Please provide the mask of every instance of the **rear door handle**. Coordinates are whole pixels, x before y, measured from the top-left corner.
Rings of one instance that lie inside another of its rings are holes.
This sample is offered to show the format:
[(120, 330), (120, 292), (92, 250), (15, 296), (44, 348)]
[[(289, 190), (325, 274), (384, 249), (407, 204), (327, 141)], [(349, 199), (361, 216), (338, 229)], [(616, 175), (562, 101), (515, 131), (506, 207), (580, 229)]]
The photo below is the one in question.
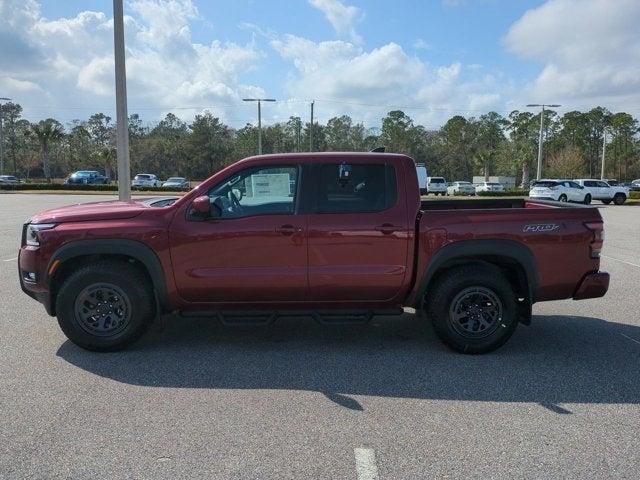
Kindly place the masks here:
[(286, 236), (289, 236), (302, 231), (302, 229), (298, 227), (296, 227), (290, 224), (285, 224), (275, 229), (276, 232)]
[(388, 223), (386, 223), (376, 227), (374, 228), (386, 235), (392, 234), (393, 233), (401, 229), (401, 227)]

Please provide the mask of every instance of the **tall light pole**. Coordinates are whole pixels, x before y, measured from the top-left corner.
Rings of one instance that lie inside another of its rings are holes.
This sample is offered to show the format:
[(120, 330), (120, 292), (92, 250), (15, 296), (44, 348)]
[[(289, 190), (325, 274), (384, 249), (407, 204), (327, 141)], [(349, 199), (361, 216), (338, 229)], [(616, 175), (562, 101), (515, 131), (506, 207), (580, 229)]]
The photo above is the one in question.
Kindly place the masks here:
[(2, 103), (3, 101), (7, 102), (12, 100), (6, 97), (0, 97), (0, 175), (4, 174), (4, 156), (3, 146), (4, 148), (3, 141), (3, 124)]
[(127, 104), (124, 36), (123, 13), (123, 0), (113, 0), (114, 22), (114, 45), (115, 67), (116, 107), (116, 135), (118, 171), (118, 185), (119, 199), (123, 201), (129, 201), (131, 197), (130, 166)]
[(313, 150), (313, 137), (314, 115), (314, 101), (312, 101), (310, 105), (310, 118), (309, 139), (309, 151), (312, 152)]
[(258, 112), (258, 155), (262, 155), (262, 144), (261, 121), (261, 102), (275, 102), (275, 99), (253, 98), (244, 98), (243, 101), (248, 102), (257, 102)]
[(605, 157), (606, 147), (607, 133), (606, 129), (607, 128), (603, 129), (603, 143), (602, 150), (601, 171), (601, 180), (604, 180), (605, 174)]
[(539, 180), (541, 179), (542, 167), (543, 141), (544, 117), (545, 107), (549, 107), (554, 108), (562, 106), (558, 104), (528, 104), (527, 107), (542, 107), (540, 118), (539, 144), (538, 149), (538, 153), (537, 170), (536, 179)]

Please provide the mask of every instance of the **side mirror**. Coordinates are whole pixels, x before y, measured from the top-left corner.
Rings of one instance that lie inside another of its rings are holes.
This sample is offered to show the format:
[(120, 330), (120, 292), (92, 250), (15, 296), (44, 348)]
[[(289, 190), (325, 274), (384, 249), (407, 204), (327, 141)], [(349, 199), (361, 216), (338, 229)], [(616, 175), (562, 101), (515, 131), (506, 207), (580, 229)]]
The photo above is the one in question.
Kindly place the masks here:
[(203, 195), (196, 198), (192, 203), (191, 207), (192, 211), (195, 215), (199, 217), (206, 218), (210, 215), (211, 209), (210, 199), (208, 195)]

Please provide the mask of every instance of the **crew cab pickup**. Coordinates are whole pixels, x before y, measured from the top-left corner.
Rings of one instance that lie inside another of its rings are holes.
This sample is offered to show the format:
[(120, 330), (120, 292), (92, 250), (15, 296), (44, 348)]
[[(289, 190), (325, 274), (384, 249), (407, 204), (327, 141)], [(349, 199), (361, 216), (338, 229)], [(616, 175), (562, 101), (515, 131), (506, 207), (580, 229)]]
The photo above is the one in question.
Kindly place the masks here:
[(498, 199), (421, 201), (414, 162), (405, 155), (383, 153), (311, 153), (256, 156), (231, 164), (180, 198), (98, 202), (53, 209), (34, 216), (24, 225), (19, 260), (19, 278), (23, 291), (43, 304), (71, 341), (89, 350), (104, 351), (121, 349), (136, 340), (156, 317), (168, 311), (197, 316), (209, 315), (229, 323), (268, 323), (283, 315), (309, 315), (322, 322), (365, 322), (374, 315), (400, 314), (409, 306), (432, 321), (436, 333), (450, 348), (467, 353), (489, 352), (506, 342), (519, 323), (530, 324), (533, 303), (550, 300), (595, 298), (606, 294), (610, 275), (599, 271), (604, 223), (596, 207), (526, 199)]

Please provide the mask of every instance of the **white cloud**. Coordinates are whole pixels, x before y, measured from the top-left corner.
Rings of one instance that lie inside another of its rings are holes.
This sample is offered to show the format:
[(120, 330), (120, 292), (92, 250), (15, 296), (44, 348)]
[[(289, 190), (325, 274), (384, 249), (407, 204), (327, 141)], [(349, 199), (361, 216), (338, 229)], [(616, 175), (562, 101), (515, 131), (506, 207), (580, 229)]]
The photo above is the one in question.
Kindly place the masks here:
[(633, 0), (550, 0), (541, 6), (530, 10), (512, 25), (504, 39), (507, 49), (521, 56), (543, 63), (542, 71), (528, 87), (526, 93), (529, 102), (560, 102), (570, 109), (591, 107), (600, 104), (614, 108), (640, 104), (640, 10), (640, 2)]
[(463, 78), (468, 70), (459, 63), (436, 67), (408, 54), (395, 42), (367, 51), (349, 42), (339, 41), (316, 42), (292, 35), (272, 37), (271, 45), (283, 58), (292, 62), (295, 68), (286, 86), (288, 94), (293, 97), (318, 100), (317, 112), (322, 122), (334, 115), (351, 114), (355, 120), (374, 125), (392, 108), (403, 109), (416, 120), (432, 127), (436, 127), (450, 116), (463, 110), (468, 114), (475, 114), (471, 110), (496, 108), (500, 106), (502, 96), (496, 91), (498, 83), (492, 76), (477, 74), (477, 79), (473, 81)]
[(431, 45), (421, 38), (417, 38), (413, 45), (413, 48), (417, 50), (429, 50), (431, 49)]
[[(73, 117), (84, 117), (98, 110), (112, 108), (114, 100), (113, 21), (102, 12), (84, 11), (71, 18), (48, 19), (42, 16), (38, 3), (33, 0), (3, 0), (0, 4), (0, 83), (4, 94), (25, 105), (25, 113), (34, 117), (55, 115), (67, 120)], [(209, 44), (200, 44), (192, 40), (190, 24), (200, 17), (191, 0), (133, 0), (127, 4), (130, 16), (125, 17), (128, 88), (130, 111), (134, 111), (137, 104), (151, 109), (147, 117), (156, 118), (174, 106), (205, 106), (238, 102), (247, 91), (260, 94), (260, 88), (242, 83), (242, 76), (252, 68), (261, 55), (253, 41), (243, 45), (214, 41)], [(70, 106), (88, 107), (76, 111), (64, 110)], [(224, 110), (214, 110), (216, 114), (226, 117)], [(190, 116), (200, 109), (181, 112)], [(61, 108), (45, 110), (48, 105)]]
[(361, 20), (363, 15), (360, 9), (354, 6), (346, 5), (338, 0), (308, 0), (311, 5), (322, 12), (338, 34), (343, 35), (348, 34), (353, 42), (360, 42), (361, 39), (355, 30), (355, 24)]

